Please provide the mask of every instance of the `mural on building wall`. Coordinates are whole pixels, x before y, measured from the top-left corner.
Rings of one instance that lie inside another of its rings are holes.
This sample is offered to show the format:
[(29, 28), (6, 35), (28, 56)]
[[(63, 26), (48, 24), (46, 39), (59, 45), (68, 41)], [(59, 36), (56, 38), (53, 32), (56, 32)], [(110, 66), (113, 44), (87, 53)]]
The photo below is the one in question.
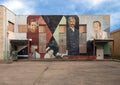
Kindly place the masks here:
[(68, 55), (79, 55), (79, 22), (77, 24), (77, 20), (78, 22), (79, 20), (78, 17), (73, 16), (69, 16), (67, 20), (67, 45)]
[(94, 21), (93, 23), (93, 27), (94, 33), (91, 38), (96, 39), (105, 39), (109, 36), (107, 36), (107, 31), (106, 33), (103, 29), (102, 31), (101, 24), (99, 21)]
[[(39, 55), (40, 53), (41, 58), (53, 58), (56, 56), (62, 56), (60, 57), (67, 56), (74, 56), (83, 55), (88, 55), (90, 51), (92, 48), (92, 46), (90, 42), (93, 39), (97, 38), (101, 39), (105, 39), (109, 37), (109, 16), (97, 16), (97, 19), (94, 15), (92, 16), (68, 15), (29, 15), (27, 18), (28, 29), (27, 34), (27, 38), (32, 40), (30, 44), (31, 55), (32, 53), (37, 52)], [(53, 57), (51, 57), (47, 55), (51, 55)], [(31, 58), (35, 58), (33, 54), (33, 57)]]

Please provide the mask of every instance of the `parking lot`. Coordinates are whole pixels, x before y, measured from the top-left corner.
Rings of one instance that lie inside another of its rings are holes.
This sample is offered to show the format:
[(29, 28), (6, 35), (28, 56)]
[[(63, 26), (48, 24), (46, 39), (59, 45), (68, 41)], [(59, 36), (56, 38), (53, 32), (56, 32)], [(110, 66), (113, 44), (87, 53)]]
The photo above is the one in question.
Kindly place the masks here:
[(10, 64), (0, 64), (0, 85), (120, 85), (120, 62), (110, 61), (17, 61), (19, 62), (14, 62)]

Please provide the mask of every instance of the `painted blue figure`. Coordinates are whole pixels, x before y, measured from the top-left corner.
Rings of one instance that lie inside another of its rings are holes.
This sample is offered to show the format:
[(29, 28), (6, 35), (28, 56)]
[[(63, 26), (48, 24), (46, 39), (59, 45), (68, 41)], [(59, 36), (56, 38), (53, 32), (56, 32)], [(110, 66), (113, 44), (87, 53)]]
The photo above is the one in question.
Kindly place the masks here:
[(79, 53), (79, 32), (75, 27), (76, 21), (74, 17), (69, 17), (68, 20), (68, 25), (69, 27), (67, 29), (67, 45), (68, 55), (78, 55)]

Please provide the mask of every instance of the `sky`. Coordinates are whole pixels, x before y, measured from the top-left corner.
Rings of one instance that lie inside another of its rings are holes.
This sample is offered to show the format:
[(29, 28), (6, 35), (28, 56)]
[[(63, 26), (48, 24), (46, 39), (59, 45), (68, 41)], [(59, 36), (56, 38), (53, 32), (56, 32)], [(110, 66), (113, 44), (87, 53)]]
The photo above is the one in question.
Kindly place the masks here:
[(33, 14), (38, 15), (52, 15), (52, 14), (57, 15), (70, 14), (68, 15), (74, 14), (72, 15), (76, 14), (78, 15), (79, 14), (97, 14), (99, 15), (106, 14), (110, 15), (111, 20), (110, 23), (111, 21), (110, 31), (113, 31), (120, 28), (120, 5), (119, 0), (0, 0), (0, 5), (4, 5), (5, 6), (16, 14), (23, 15), (28, 15), (30, 14), (35, 15)]

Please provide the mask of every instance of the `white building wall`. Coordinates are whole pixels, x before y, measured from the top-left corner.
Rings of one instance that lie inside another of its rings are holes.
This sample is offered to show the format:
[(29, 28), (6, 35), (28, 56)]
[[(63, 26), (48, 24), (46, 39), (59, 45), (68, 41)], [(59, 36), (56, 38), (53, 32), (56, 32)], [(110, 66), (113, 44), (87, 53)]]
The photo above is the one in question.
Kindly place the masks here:
[[(9, 28), (7, 28), (8, 24), (8, 21), (12, 22), (13, 24), (14, 22), (14, 30), (16, 29), (15, 26), (16, 25), (15, 18), (16, 15), (10, 11), (11, 10), (6, 9), (6, 30)], [(14, 32), (10, 31), (6, 31), (8, 32), (9, 32), (8, 38), (9, 40), (12, 39), (16, 39), (15, 31)]]
[(27, 39), (27, 33), (19, 33), (18, 30), (18, 25), (27, 25), (27, 16), (29, 15), (17, 15), (15, 19), (16, 21), (16, 25), (15, 26), (16, 30), (15, 28), (16, 34), (17, 39)]
[(12, 39), (16, 39), (15, 32), (9, 31), (8, 30), (8, 21), (12, 22), (14, 25), (14, 30), (15, 28), (15, 17), (16, 15), (8, 9), (6, 7), (5, 9), (5, 18), (6, 16), (5, 21), (5, 34), (6, 34), (5, 38), (6, 42), (6, 46), (4, 54), (4, 59), (7, 59), (7, 61), (10, 57), (10, 48), (11, 50), (10, 46), (11, 48), (10, 43), (11, 38)]
[[(27, 20), (26, 21), (27, 16), (23, 15), (25, 16), (21, 15), (17, 15), (17, 16), (12, 12), (8, 9), (6, 7), (2, 6), (4, 10), (3, 11), (3, 23), (4, 21), (3, 26), (3, 54), (0, 55), (4, 55), (2, 57), (2, 59), (6, 60), (10, 59), (10, 48), (11, 50), (10, 46), (11, 48), (10, 44), (11, 46), (10, 41), (12, 39), (28, 39), (26, 37), (26, 33), (18, 33), (18, 25), (21, 24), (26, 25), (27, 23), (26, 24)], [(13, 24), (14, 22), (14, 32), (10, 31), (8, 31), (8, 21), (12, 22)], [(8, 37), (7, 35), (8, 33)], [(1, 56), (0, 58), (1, 60)]]

